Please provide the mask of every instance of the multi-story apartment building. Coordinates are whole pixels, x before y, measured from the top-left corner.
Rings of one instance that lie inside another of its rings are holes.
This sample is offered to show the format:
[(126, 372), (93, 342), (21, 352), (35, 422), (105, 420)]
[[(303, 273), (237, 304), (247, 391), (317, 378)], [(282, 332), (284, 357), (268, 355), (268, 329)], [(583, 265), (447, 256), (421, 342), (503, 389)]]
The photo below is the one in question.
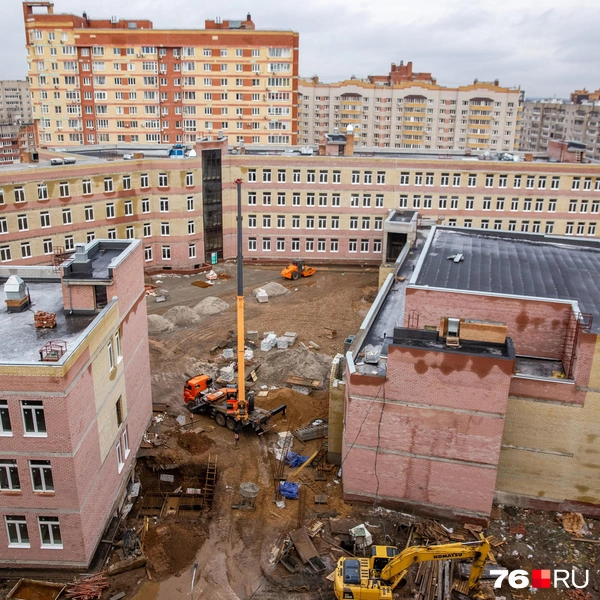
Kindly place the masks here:
[(25, 155), (31, 157), (31, 153), (35, 152), (36, 146), (35, 124), (31, 121), (27, 122), (15, 123), (0, 123), (0, 164), (10, 164), (18, 161)]
[[(123, 505), (133, 474), (134, 458), (152, 415), (142, 243), (136, 240), (97, 240), (81, 247), (61, 268), (0, 265), (1, 297), (0, 326), (5, 338), (12, 340), (0, 348), (0, 520), (0, 567), (41, 568), (56, 567), (87, 568), (108, 524)], [(56, 314), (56, 327), (49, 329), (35, 329), (33, 310), (17, 311), (28, 306), (27, 294), (36, 311)]]
[(354, 78), (336, 83), (321, 83), (317, 77), (299, 80), (299, 144), (320, 144), (324, 134), (336, 128), (345, 129), (352, 124), (358, 146), (420, 150), (458, 151), (511, 151), (518, 148), (523, 94), (518, 88), (500, 87), (499, 82), (486, 83), (475, 80), (473, 84), (454, 88), (439, 86), (429, 73), (413, 73), (411, 62), (397, 66), (393, 64), (389, 76), (371, 76), (363, 80)]
[(126, 142), (177, 143), (194, 142), (197, 137), (210, 137), (221, 131), (234, 142), (248, 144), (295, 144), (297, 125), (298, 34), (291, 31), (256, 31), (250, 16), (240, 21), (207, 21), (205, 30), (155, 30), (148, 20), (97, 20), (66, 14), (55, 14), (51, 2), (23, 2), (27, 45), (28, 79), (31, 90), (34, 117), (38, 123), (40, 144), (54, 146)]
[(32, 118), (32, 110), (28, 81), (12, 80), (0, 81), (0, 123), (14, 123), (18, 121), (23, 121), (30, 122)]
[(585, 157), (589, 159), (600, 160), (600, 101), (594, 101), (584, 100), (580, 103), (553, 100), (525, 101), (524, 107), (520, 150), (530, 152), (547, 152), (549, 140), (573, 141), (585, 144), (586, 148)]
[(383, 256), (384, 248), (397, 248), (396, 244), (385, 244), (391, 211), (417, 211), (421, 221), (453, 226), (570, 236), (597, 237), (600, 212), (600, 165), (575, 163), (493, 161), (406, 154), (390, 152), (375, 156), (302, 156), (298, 154), (229, 154), (226, 140), (196, 143), (196, 157), (123, 160), (77, 158), (77, 164), (57, 168), (44, 161), (33, 167), (13, 164), (0, 172), (0, 262), (52, 263), (55, 246), (71, 251), (75, 245), (98, 238), (143, 240), (147, 268), (192, 270), (209, 261), (213, 252), (220, 258), (235, 257), (236, 178), (243, 179), (246, 258), (264, 261), (288, 261), (292, 256), (316, 262), (337, 262), (375, 265), (395, 260), (393, 253)]

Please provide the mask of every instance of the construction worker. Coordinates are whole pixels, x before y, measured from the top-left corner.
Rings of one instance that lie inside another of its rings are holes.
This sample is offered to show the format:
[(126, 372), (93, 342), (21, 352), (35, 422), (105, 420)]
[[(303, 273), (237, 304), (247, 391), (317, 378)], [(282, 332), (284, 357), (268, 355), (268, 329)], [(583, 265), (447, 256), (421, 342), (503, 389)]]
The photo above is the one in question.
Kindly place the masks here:
[(239, 434), (236, 430), (234, 433), (234, 449), (238, 449), (238, 446)]

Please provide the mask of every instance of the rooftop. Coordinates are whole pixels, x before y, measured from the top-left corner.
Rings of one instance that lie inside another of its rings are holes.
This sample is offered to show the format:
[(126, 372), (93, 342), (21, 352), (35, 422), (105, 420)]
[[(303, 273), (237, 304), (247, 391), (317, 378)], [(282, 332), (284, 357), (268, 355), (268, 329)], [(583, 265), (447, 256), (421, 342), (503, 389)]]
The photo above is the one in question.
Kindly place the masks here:
[[(70, 315), (63, 307), (62, 287), (57, 273), (56, 281), (39, 283), (35, 282), (27, 282), (32, 303), (28, 310), (18, 313), (8, 313), (5, 302), (6, 298), (3, 282), (0, 286), (0, 329), (6, 338), (10, 338), (10, 343), (0, 344), (0, 363), (5, 364), (40, 363), (40, 350), (47, 342), (60, 340), (67, 342), (67, 352), (77, 345), (77, 341), (97, 315)], [(35, 311), (40, 311), (56, 313), (57, 327), (50, 329), (36, 329), (34, 325), (34, 315)]]
[[(593, 315), (592, 331), (600, 334), (600, 241), (496, 231), (436, 227), (432, 231), (411, 283), (420, 286), (509, 295), (577, 301), (582, 312)], [(457, 262), (448, 259), (461, 253), (465, 259)]]

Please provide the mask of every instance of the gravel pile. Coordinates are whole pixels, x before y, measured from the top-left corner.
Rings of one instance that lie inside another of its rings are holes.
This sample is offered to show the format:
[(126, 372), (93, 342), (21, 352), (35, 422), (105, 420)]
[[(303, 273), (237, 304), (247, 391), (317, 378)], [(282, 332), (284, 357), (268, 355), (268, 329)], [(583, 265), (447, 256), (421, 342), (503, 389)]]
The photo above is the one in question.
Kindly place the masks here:
[(229, 308), (229, 304), (217, 297), (207, 297), (196, 305), (193, 309), (197, 315), (202, 316), (207, 316), (217, 314), (223, 312)]
[(192, 309), (186, 306), (175, 306), (165, 312), (163, 317), (175, 325), (181, 327), (191, 326), (201, 320), (201, 317)]
[(172, 330), (176, 327), (172, 322), (162, 316), (158, 315), (148, 315), (148, 331), (150, 334), (154, 334), (167, 332)]
[(288, 289), (282, 285), (276, 282), (270, 282), (252, 291), (255, 296), (258, 289), (263, 289), (267, 293), (269, 297), (273, 297), (283, 295), (289, 293)]

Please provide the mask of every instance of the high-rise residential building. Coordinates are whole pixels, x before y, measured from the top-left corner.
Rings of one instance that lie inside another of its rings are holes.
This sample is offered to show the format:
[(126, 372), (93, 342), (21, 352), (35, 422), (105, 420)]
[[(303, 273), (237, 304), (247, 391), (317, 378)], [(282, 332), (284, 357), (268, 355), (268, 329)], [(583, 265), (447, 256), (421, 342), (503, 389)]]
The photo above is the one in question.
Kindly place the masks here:
[(27, 81), (13, 80), (0, 81), (0, 123), (11, 124), (21, 121), (31, 121), (32, 116), (32, 112), (29, 88)]
[(572, 93), (571, 97), (579, 102), (569, 102), (557, 99), (552, 99), (536, 101), (525, 101), (524, 106), (522, 131), (520, 150), (532, 152), (546, 152), (550, 140), (576, 142), (586, 144), (585, 158), (589, 159), (600, 160), (600, 102), (597, 98), (599, 92), (584, 94), (580, 91)]
[(456, 87), (443, 87), (428, 73), (414, 73), (411, 62), (392, 66), (388, 76), (370, 76), (366, 79), (352, 79), (334, 83), (321, 83), (317, 77), (300, 80), (299, 87), (298, 139), (300, 144), (319, 144), (325, 134), (336, 128), (346, 129), (349, 124), (353, 126), (357, 146), (442, 151), (511, 151), (518, 148), (523, 94), (519, 88), (500, 87), (498, 80), (491, 83), (475, 80), (473, 84)]
[(40, 144), (55, 146), (106, 143), (193, 143), (197, 137), (212, 137), (222, 130), (232, 143), (257, 144), (296, 144), (299, 34), (291, 31), (256, 30), (249, 13), (245, 20), (206, 20), (205, 29), (183, 29), (155, 30), (149, 20), (90, 19), (87, 15), (55, 14), (52, 1), (23, 2), (29, 75), (34, 117), (38, 124)]
[(142, 243), (137, 240), (97, 240), (80, 246), (60, 267), (42, 266), (33, 273), (27, 268), (0, 266), (0, 329), (11, 342), (0, 347), (0, 437), (2, 444), (0, 469), (0, 567), (43, 568), (56, 567), (87, 568), (107, 526), (125, 504), (134, 473), (135, 457), (152, 415)]

